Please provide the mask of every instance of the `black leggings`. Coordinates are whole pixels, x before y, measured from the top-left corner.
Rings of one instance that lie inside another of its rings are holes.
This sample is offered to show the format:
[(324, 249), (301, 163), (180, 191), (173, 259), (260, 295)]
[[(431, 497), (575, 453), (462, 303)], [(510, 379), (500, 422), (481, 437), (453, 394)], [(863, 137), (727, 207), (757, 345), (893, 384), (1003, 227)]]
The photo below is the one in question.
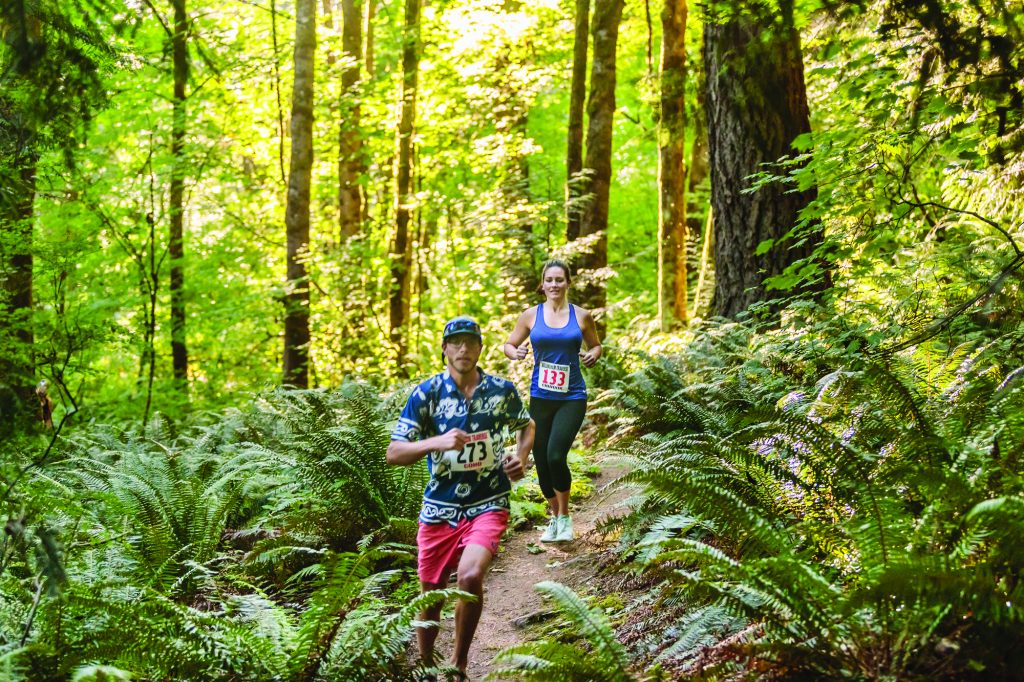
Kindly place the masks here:
[(568, 453), (585, 417), (587, 400), (553, 400), (531, 397), (529, 411), (536, 424), (536, 433), (533, 451), (540, 486), (545, 499), (552, 499), (555, 495), (555, 491), (563, 492), (569, 491), (571, 484), (571, 476), (567, 461)]

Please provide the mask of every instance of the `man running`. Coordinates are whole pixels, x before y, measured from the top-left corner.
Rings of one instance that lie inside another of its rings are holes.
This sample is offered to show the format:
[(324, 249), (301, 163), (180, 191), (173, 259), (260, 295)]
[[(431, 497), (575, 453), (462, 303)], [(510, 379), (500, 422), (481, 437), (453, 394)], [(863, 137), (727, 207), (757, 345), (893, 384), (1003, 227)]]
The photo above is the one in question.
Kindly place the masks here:
[[(536, 429), (512, 382), (485, 373), (476, 366), (483, 347), (479, 324), (469, 317), (459, 316), (444, 326), (441, 349), (448, 368), (415, 387), (392, 433), (386, 461), (394, 465), (411, 465), (428, 455), (430, 478), (424, 496), (417, 539), (419, 576), (423, 592), (445, 588), (452, 569), (457, 571), (457, 588), (476, 596), (475, 601), (459, 600), (455, 614), (455, 640), (452, 664), (465, 673), (470, 646), (482, 611), (484, 580), (509, 519), (511, 481), (523, 478)], [(437, 626), (417, 629), (417, 639), (423, 664), (432, 667)], [(516, 455), (505, 458), (504, 443), (508, 432), (517, 431)], [(439, 621), (442, 608), (441, 604), (420, 614), (424, 621)]]

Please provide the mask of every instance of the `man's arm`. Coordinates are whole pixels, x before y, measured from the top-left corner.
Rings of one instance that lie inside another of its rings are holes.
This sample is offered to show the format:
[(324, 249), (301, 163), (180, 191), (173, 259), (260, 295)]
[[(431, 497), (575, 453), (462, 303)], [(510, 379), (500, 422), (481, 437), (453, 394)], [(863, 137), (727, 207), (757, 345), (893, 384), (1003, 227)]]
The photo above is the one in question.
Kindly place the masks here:
[(443, 434), (422, 440), (414, 441), (392, 440), (387, 448), (386, 459), (389, 464), (404, 466), (411, 465), (415, 463), (432, 451), (461, 450), (467, 441), (468, 434), (460, 429), (453, 429)]
[(535, 423), (531, 418), (527, 425), (517, 432), (517, 449), (516, 456), (506, 461), (504, 469), (509, 478), (514, 481), (521, 479), (524, 475), (528, 464), (528, 458), (534, 442), (535, 436)]

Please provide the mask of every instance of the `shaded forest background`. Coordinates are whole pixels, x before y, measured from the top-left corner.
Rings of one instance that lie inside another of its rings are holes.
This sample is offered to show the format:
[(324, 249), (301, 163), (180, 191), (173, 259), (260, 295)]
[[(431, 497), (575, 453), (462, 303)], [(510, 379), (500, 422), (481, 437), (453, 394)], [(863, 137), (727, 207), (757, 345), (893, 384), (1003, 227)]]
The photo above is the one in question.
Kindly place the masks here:
[[(534, 302), (538, 267), (552, 255), (570, 260), (576, 275), (571, 299), (596, 310), (608, 351), (587, 379), (594, 392), (590, 430), (596, 449), (629, 459), (636, 503), (621, 523), (614, 570), (638, 577), (647, 597), (604, 609), (548, 585), (573, 629), (504, 655), (505, 675), (546, 679), (658, 679), (666, 676), (1011, 679), (1021, 663), (1005, 644), (1019, 639), (1023, 529), (1024, 207), (1024, 11), (1000, 0), (722, 2), (314, 0), (38, 0), (0, 5), (0, 513), (7, 519), (0, 558), (0, 674), (15, 679), (93, 679), (130, 674), (152, 678), (312, 679), (411, 674), (402, 653), (417, 608), (408, 547), (424, 471), (383, 465), (389, 423), (411, 379), (437, 369), (438, 331), (447, 317), (469, 313), (485, 325), (484, 368), (524, 379), (497, 351), (520, 310)], [(542, 510), (529, 483), (516, 490), (515, 517), (525, 525)]]

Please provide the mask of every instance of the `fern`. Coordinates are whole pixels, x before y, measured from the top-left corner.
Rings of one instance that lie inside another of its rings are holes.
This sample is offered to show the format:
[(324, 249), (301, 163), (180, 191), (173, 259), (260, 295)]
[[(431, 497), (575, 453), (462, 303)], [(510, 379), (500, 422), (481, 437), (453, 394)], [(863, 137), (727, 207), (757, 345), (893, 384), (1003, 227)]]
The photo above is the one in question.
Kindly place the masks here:
[(605, 612), (588, 605), (570, 589), (558, 582), (546, 581), (537, 584), (535, 588), (554, 601), (559, 611), (573, 629), (582, 636), (588, 647), (588, 651), (577, 645), (550, 640), (545, 640), (512, 647), (499, 653), (495, 660), (499, 667), (486, 677), (563, 681), (624, 682), (636, 679), (630, 672), (630, 658), (624, 646), (617, 639)]
[[(702, 346), (675, 359), (675, 373), (665, 362), (626, 378), (617, 393), (622, 435), (613, 450), (633, 469), (622, 481), (641, 490), (636, 514), (619, 522), (625, 526), (623, 556), (659, 581), (658, 600), (688, 606), (677, 619), (678, 639), (659, 648), (662, 658), (691, 671), (707, 664), (706, 653), (730, 638), (732, 666), (707, 668), (725, 675), (743, 665), (770, 666), (775, 670), (826, 678), (927, 675), (932, 670), (954, 678), (966, 663), (937, 660), (934, 647), (943, 640), (974, 647), (972, 655), (994, 670), (1010, 670), (992, 645), (1019, 623), (1024, 518), (1019, 460), (1024, 444), (1024, 395), (1003, 365), (1006, 345), (1000, 341), (960, 346), (939, 363), (923, 352), (830, 369), (807, 390), (774, 373), (783, 368), (793, 376), (793, 354), (769, 336), (755, 337), (746, 353), (733, 344), (713, 366), (701, 367), (708, 349)], [(534, 657), (522, 665), (543, 665)]]

